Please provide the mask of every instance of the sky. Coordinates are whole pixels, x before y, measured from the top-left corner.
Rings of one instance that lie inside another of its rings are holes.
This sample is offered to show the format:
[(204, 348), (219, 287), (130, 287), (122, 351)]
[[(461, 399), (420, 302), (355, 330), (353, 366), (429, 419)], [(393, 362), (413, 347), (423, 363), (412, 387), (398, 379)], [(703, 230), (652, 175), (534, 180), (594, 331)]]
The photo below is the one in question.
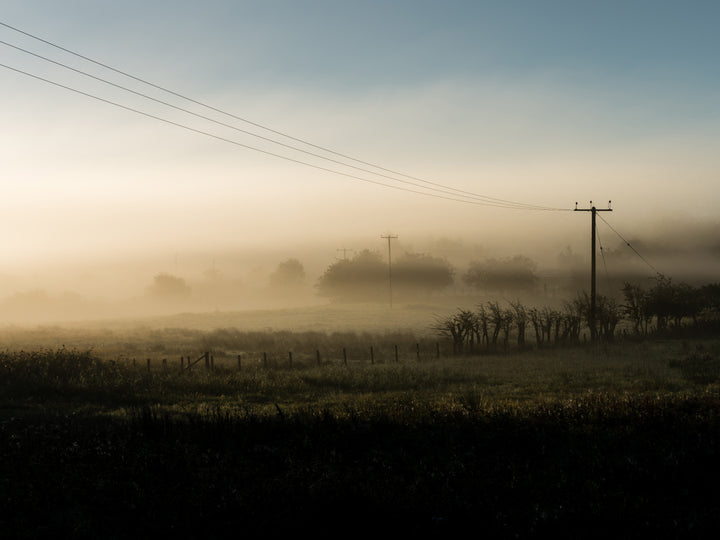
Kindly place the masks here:
[[(339, 247), (385, 249), (381, 235), (398, 234), (398, 246), (420, 250), (435, 238), (456, 238), (510, 255), (522, 252), (554, 256), (566, 246), (587, 250), (590, 216), (570, 209), (613, 204), (603, 234), (608, 243), (671, 236), (682, 244), (684, 230), (719, 231), (720, 172), (720, 35), (717, 31), (720, 4), (712, 1), (528, 1), (320, 0), (206, 1), (4, 0), (0, 18), (0, 86), (2, 90), (0, 144), (1, 275), (47, 271), (59, 265), (129, 264), (129, 260), (144, 260), (155, 271), (176, 271), (191, 254), (206, 253), (208, 262), (267, 250), (281, 257), (300, 257), (312, 246), (333, 260)], [(175, 93), (168, 93), (52, 46), (47, 41)], [(133, 94), (22, 51), (18, 47), (137, 92)]]

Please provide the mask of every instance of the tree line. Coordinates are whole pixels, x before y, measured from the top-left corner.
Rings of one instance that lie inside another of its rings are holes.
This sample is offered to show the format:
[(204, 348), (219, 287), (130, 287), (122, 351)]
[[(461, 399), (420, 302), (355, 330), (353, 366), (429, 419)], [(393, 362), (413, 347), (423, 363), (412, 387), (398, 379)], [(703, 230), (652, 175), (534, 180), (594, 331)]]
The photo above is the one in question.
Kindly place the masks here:
[(720, 283), (711, 283), (698, 287), (694, 287), (685, 283), (673, 283), (671, 279), (664, 276), (658, 276), (652, 288), (644, 288), (638, 284), (625, 283), (622, 291), (625, 299), (623, 314), (630, 323), (633, 333), (641, 335), (671, 331), (681, 327), (690, 320), (693, 327), (711, 326), (720, 313)]
[[(445, 289), (455, 283), (456, 270), (446, 259), (423, 253), (406, 252), (389, 265), (378, 252), (365, 249), (353, 257), (340, 260), (330, 265), (320, 277), (316, 286), (319, 295), (342, 301), (373, 300), (386, 297), (388, 286), (392, 283), (393, 293), (399, 296), (425, 294)], [(535, 262), (521, 254), (512, 257), (471, 262), (467, 270), (461, 277), (463, 283), (475, 289), (499, 291), (506, 290), (529, 292), (536, 286), (539, 280), (536, 274), (537, 266)]]
[[(530, 346), (528, 337), (532, 337), (535, 347), (576, 343), (586, 340), (591, 322), (591, 302), (588, 294), (582, 291), (575, 299), (563, 302), (562, 308), (524, 306), (519, 300), (502, 305), (497, 301), (488, 301), (477, 306), (476, 310), (460, 309), (451, 316), (437, 319), (432, 328), (441, 336), (452, 342), (454, 354), (471, 353), (483, 350), (506, 351), (512, 346), (522, 349)], [(595, 323), (598, 340), (609, 341), (615, 339), (622, 322), (622, 335), (630, 336), (669, 335), (683, 330), (698, 331), (714, 331), (720, 326), (720, 282), (696, 287), (683, 283), (673, 283), (671, 279), (660, 274), (651, 288), (626, 282), (622, 290), (623, 302), (619, 303), (612, 297), (596, 295)]]

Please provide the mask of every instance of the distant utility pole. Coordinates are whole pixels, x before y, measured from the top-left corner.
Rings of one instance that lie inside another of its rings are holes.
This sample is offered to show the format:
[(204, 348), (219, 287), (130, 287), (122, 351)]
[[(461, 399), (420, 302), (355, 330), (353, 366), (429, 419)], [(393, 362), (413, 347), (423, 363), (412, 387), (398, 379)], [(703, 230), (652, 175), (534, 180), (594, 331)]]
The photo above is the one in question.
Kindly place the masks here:
[(350, 251), (354, 251), (348, 248), (338, 248), (337, 251), (342, 251), (343, 253), (343, 260), (347, 260), (347, 252)]
[(391, 235), (389, 234), (385, 236), (380, 235), (382, 239), (388, 239), (388, 260), (389, 282), (389, 298), (390, 306), (392, 309), (392, 280), (391, 257), (391, 239), (396, 239), (399, 237), (396, 235)]
[(608, 201), (608, 209), (598, 209), (592, 205), (592, 201), (590, 201), (591, 208), (578, 208), (576, 201), (575, 211), (591, 211), (591, 277), (590, 318), (589, 323), (591, 334), (591, 340), (595, 341), (597, 336), (596, 321), (596, 213), (602, 211), (612, 211), (611, 207), (611, 201)]

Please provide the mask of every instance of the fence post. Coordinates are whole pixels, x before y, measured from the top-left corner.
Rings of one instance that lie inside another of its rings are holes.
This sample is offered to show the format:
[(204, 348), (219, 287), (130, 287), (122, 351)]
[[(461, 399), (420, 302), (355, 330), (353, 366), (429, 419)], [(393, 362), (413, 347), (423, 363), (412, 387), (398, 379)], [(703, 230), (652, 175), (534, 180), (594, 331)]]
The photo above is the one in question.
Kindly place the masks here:
[(343, 347), (343, 359), (344, 365), (347, 365), (347, 354), (346, 349), (347, 348)]
[(263, 366), (267, 368), (267, 353), (265, 352), (263, 352)]
[(398, 346), (396, 345), (394, 346), (395, 356), (395, 361), (398, 362), (399, 362), (398, 350)]
[(239, 353), (237, 356), (237, 363), (238, 371), (242, 370), (241, 369), (241, 356)]
[(205, 352), (204, 357), (206, 370), (208, 370), (210, 369), (209, 358), (209, 352)]
[(184, 357), (181, 356), (180, 362), (181, 372), (184, 371)]
[(162, 364), (163, 370), (167, 371), (167, 359), (165, 358), (162, 359)]
[(289, 351), (289, 365), (291, 369), (293, 365), (292, 351)]
[(151, 370), (151, 359), (149, 358), (147, 358), (147, 371), (150, 372)]
[(321, 364), (321, 358), (319, 349), (316, 350), (317, 365), (320, 366)]

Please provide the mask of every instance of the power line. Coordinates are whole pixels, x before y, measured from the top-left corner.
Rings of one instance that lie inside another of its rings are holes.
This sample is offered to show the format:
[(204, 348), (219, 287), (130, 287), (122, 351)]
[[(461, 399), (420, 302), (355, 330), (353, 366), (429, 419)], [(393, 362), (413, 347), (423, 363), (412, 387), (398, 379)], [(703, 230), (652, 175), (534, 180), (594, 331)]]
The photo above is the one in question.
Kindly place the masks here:
[(548, 210), (555, 211), (568, 210), (523, 203), (481, 195), (449, 186), (425, 180), (376, 165), (332, 150), (289, 135), (217, 108), (108, 65), (66, 48), (0, 21), (0, 25), (99, 66), (190, 102), (235, 119), (289, 139), (355, 162), (383, 171), (434, 187), (419, 186), (413, 182), (400, 179), (345, 163), (298, 148), (221, 122), (166, 102), (87, 73), (5, 42), (1, 43), (97, 80), (162, 104), (215, 123), (273, 143), (354, 169), (418, 187), (451, 195), (466, 197), (484, 202), (488, 206), (532, 210)]
[[(508, 209), (533, 210), (533, 208), (525, 208), (496, 203), (467, 199), (461, 199), (389, 184), (321, 166), (249, 145), (215, 134), (205, 131), (128, 106), (116, 102), (25, 71), (5, 64), (0, 63), (1, 67), (35, 79), (120, 108), (153, 119), (202, 135), (206, 136), (241, 147), (285, 160), (317, 169), (326, 172), (389, 188), (455, 202), (459, 202), (481, 206), (504, 208)], [(557, 211), (561, 209), (546, 208), (545, 211)]]
[[(285, 160), (291, 162), (307, 166), (330, 173), (389, 188), (450, 201), (459, 202), (481, 206), (499, 207), (509, 209), (524, 209), (502, 204), (450, 197), (389, 184), (321, 166), (266, 150), (249, 145), (215, 134), (205, 131), (134, 108), (95, 95), (8, 65), (0, 63), (1, 67), (35, 79), (126, 110), (202, 135), (206, 136), (241, 147)], [(549, 208), (545, 210), (558, 210)]]
[(660, 272), (641, 255), (630, 243), (601, 216), (599, 216), (604, 223), (633, 251), (644, 263), (658, 275), (662, 275), (662, 273)]
[(349, 164), (315, 153), (254, 133), (183, 108), (163, 100), (158, 99), (143, 93), (75, 68), (4, 41), (0, 39), (0, 44), (2, 44), (87, 77), (160, 104), (216, 124), (260, 139), (296, 151), (343, 166), (399, 182), (450, 195), (455, 195), (454, 191), (461, 193), (467, 193), (469, 198), (487, 202), (486, 197), (478, 196), (449, 187), (449, 191), (433, 188), (427, 188), (408, 181)]
[(597, 240), (602, 259), (605, 272), (605, 281), (607, 287), (610, 283), (610, 278), (607, 266), (605, 255), (605, 251), (603, 247), (598, 229), (596, 227), (596, 232)]

